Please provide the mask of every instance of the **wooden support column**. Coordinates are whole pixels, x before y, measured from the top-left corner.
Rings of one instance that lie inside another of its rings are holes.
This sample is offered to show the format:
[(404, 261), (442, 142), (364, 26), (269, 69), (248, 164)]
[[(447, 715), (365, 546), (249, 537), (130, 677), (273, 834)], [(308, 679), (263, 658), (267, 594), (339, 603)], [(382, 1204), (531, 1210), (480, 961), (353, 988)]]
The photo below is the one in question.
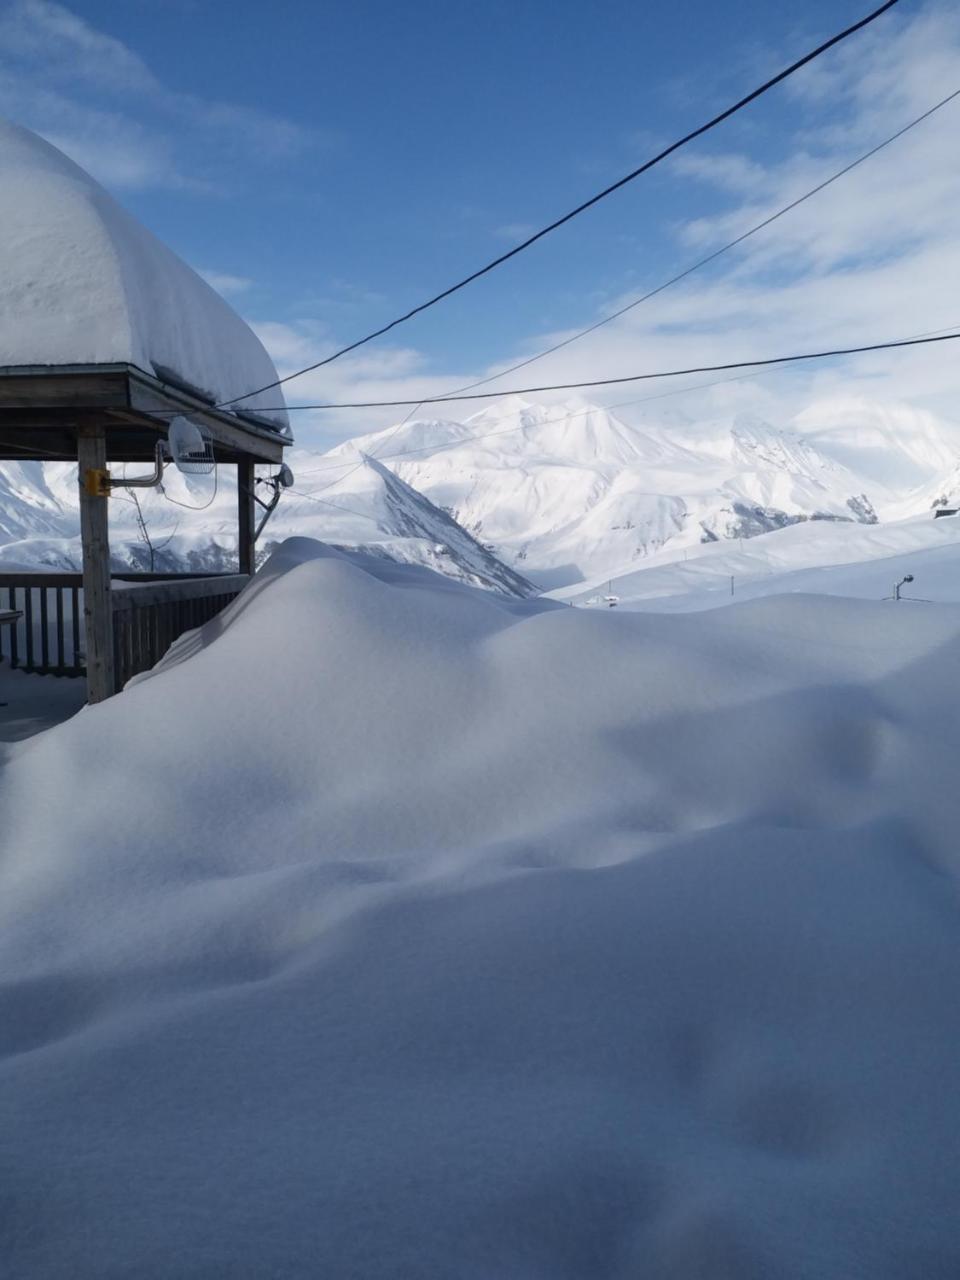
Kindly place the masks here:
[(106, 490), (99, 481), (106, 468), (106, 441), (104, 427), (83, 427), (78, 437), (80, 512), (88, 702), (95, 703), (112, 696), (115, 691), (112, 607), (110, 585), (110, 560), (108, 526), (108, 498)]
[(243, 574), (253, 574), (255, 570), (255, 546), (256, 510), (254, 498), (255, 472), (253, 459), (245, 456), (237, 465), (238, 511), (238, 540), (239, 572)]

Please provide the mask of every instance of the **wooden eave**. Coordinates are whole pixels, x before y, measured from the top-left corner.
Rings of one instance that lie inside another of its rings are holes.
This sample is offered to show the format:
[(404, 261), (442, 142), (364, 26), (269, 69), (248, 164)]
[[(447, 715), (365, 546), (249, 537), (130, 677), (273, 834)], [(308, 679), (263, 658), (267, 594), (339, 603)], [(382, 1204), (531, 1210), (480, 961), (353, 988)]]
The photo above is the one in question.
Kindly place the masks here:
[(246, 417), (221, 410), (189, 390), (172, 386), (128, 363), (79, 366), (0, 366), (0, 459), (42, 460), (76, 459), (78, 433), (81, 428), (99, 424), (105, 428), (108, 461), (151, 462), (156, 444), (173, 416), (183, 413), (209, 433), (217, 460), (228, 463), (249, 459), (265, 463), (279, 463), (292, 438)]

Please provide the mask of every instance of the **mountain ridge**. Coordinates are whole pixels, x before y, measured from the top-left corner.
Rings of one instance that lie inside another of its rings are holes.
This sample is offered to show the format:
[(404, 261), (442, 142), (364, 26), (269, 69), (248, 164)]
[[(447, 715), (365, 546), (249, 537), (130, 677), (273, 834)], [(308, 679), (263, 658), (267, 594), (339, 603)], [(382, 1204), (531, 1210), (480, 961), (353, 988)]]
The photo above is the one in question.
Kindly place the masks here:
[[(286, 535), (302, 533), (337, 546), (431, 567), (458, 579), (514, 594), (556, 589), (625, 573), (666, 549), (681, 550), (716, 541), (741, 540), (799, 523), (826, 521), (866, 525), (916, 516), (960, 497), (960, 448), (942, 423), (920, 411), (837, 399), (812, 405), (782, 427), (749, 413), (694, 421), (671, 409), (629, 426), (612, 411), (580, 400), (550, 406), (511, 396), (461, 421), (417, 419), (340, 444), (322, 454), (295, 448), (289, 457), (297, 478), (263, 534), (264, 552)], [(131, 497), (118, 493), (110, 509), (117, 566), (211, 571), (232, 567), (236, 554), (235, 499), (227, 467), (227, 480), (211, 498), (209, 481), (195, 482), (169, 469), (164, 483), (171, 500), (200, 510), (193, 516), (147, 490), (140, 499), (153, 548), (142, 537)], [(0, 464), (0, 564), (74, 569), (79, 562), (75, 468), (71, 463)]]
[[(550, 590), (611, 572), (673, 544), (691, 546), (716, 539), (743, 538), (805, 520), (832, 520), (873, 523), (898, 496), (873, 476), (865, 478), (813, 436), (747, 415), (703, 422), (627, 425), (609, 410), (575, 401), (550, 407), (513, 398), (486, 408), (462, 423), (414, 422), (341, 445), (328, 453), (328, 461), (390, 446), (382, 461), (493, 549), (498, 556)], [(934, 451), (927, 475), (952, 452), (943, 440)], [(918, 463), (913, 458), (907, 480), (914, 480)]]

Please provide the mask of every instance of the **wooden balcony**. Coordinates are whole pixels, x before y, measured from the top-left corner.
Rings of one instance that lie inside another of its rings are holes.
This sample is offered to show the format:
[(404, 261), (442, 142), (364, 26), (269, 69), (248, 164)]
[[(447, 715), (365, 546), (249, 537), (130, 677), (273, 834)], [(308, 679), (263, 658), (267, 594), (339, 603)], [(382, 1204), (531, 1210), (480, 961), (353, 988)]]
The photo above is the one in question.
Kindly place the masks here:
[[(258, 507), (268, 508), (257, 495), (256, 465), (279, 465), (292, 440), (280, 420), (245, 410), (242, 404), (218, 404), (213, 394), (183, 382), (174, 371), (154, 367), (153, 373), (124, 364), (0, 366), (0, 460), (77, 460), (83, 576), (77, 575), (0, 575), (0, 609), (21, 607), (8, 604), (11, 594), (23, 603), (24, 618), (0, 625), (2, 652), (23, 669), (68, 675), (86, 673), (88, 700), (95, 704), (119, 690), (130, 676), (153, 665), (175, 635), (212, 617), (241, 587), (222, 578), (216, 591), (201, 577), (184, 578), (173, 594), (124, 596), (125, 583), (145, 581), (110, 572), (108, 504), (110, 495), (125, 482), (110, 472), (110, 462), (153, 462), (174, 418), (186, 416), (208, 441), (216, 464), (237, 466), (238, 568), (246, 576), (254, 571)], [(115, 638), (125, 655), (114, 660)], [(117, 605), (112, 600), (114, 582), (121, 597)]]
[[(131, 677), (153, 667), (178, 637), (210, 620), (241, 592), (249, 575), (112, 574), (110, 597), (112, 612), (114, 660), (114, 691), (119, 692)], [(83, 644), (83, 580), (80, 573), (0, 573), (0, 609), (19, 613), (17, 620), (0, 628), (0, 658), (12, 667), (30, 673), (75, 677), (86, 676), (86, 659)]]

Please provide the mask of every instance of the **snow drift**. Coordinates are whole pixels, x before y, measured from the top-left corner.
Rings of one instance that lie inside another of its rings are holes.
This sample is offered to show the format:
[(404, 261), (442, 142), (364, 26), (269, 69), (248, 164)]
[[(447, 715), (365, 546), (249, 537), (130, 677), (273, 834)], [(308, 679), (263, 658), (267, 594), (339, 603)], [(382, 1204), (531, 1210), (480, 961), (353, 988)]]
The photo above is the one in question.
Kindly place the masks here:
[(159, 668), (118, 697), (27, 743), (0, 772), (0, 1072), (4, 1113), (2, 1251), (12, 1276), (451, 1277), (572, 1278), (954, 1277), (960, 1268), (953, 1171), (960, 1156), (953, 1083), (960, 1032), (956, 776), (960, 610), (793, 596), (688, 617), (594, 612), (479, 593), (429, 573), (290, 541), (223, 616), (180, 641)]

